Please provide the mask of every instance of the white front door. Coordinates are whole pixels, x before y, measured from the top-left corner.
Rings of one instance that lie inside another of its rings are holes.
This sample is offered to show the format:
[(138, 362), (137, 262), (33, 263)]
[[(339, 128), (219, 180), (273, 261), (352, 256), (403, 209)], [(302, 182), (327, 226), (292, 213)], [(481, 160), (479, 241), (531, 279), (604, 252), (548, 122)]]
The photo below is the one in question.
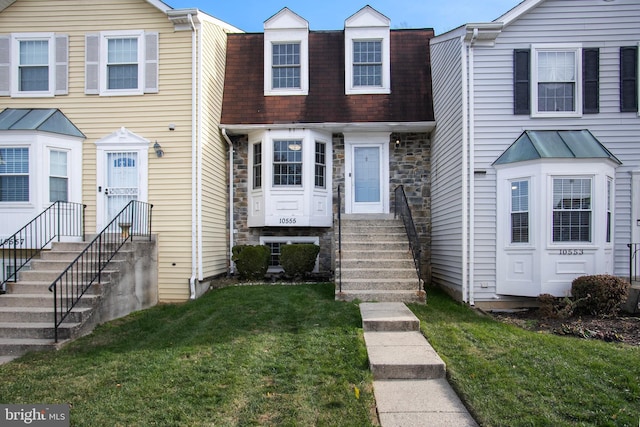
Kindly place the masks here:
[(132, 200), (147, 202), (147, 185), (149, 141), (125, 129), (121, 129), (96, 142), (97, 150), (96, 178), (97, 183), (96, 218), (96, 231), (100, 231)]
[(111, 221), (131, 200), (137, 200), (139, 195), (139, 165), (137, 152), (106, 152), (106, 186), (104, 190), (106, 201), (106, 218), (107, 222)]
[(346, 153), (345, 166), (346, 180), (345, 189), (346, 205), (345, 213), (389, 213), (389, 191), (388, 134), (383, 134), (367, 134), (345, 135), (345, 149)]

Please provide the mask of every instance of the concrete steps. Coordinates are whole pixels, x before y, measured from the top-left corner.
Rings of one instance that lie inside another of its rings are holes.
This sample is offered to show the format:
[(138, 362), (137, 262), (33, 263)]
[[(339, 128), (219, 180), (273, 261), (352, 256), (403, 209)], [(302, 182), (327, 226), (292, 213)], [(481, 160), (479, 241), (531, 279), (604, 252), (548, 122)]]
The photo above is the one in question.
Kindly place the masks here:
[(421, 291), (421, 283), (417, 274), (403, 223), (389, 215), (379, 219), (366, 216), (354, 216), (346, 215), (342, 221), (342, 253), (336, 252), (337, 265), (336, 272), (336, 299), (346, 301), (358, 300), (363, 301), (414, 302), (419, 303), (425, 301), (424, 292)]
[(374, 378), (374, 394), (381, 427), (430, 426), (478, 427), (476, 423), (446, 380), (446, 365), (421, 333), (419, 319), (402, 303), (383, 303), (361, 303), (360, 307), (365, 341), (369, 358), (370, 368)]
[[(29, 267), (19, 272), (17, 283), (7, 283), (7, 293), (0, 296), (0, 362), (10, 360), (27, 352), (45, 350), (57, 348), (54, 338), (54, 304), (53, 293), (48, 290), (49, 286), (61, 274), (86, 246), (86, 243), (64, 243), (54, 242), (51, 250), (42, 252), (39, 258), (31, 261)], [(118, 275), (118, 260), (103, 270), (100, 284), (94, 284), (89, 288), (58, 329), (59, 342), (72, 339), (81, 334), (84, 322), (91, 318), (93, 312), (101, 299), (102, 290)]]

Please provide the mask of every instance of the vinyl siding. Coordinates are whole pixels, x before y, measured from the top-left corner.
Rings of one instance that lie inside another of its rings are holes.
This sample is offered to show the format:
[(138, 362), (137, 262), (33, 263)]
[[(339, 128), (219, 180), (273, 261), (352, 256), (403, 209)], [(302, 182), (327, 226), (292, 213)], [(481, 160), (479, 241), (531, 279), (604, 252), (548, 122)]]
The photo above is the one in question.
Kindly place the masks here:
[(218, 126), (220, 122), (222, 102), (226, 51), (226, 34), (221, 28), (215, 25), (205, 22), (202, 33), (204, 42), (203, 63), (203, 83), (202, 88), (204, 112), (202, 116), (203, 136), (202, 211), (202, 246), (203, 276), (206, 278), (227, 272), (228, 264), (228, 220), (227, 215), (228, 209), (227, 164), (227, 145), (222, 137)]
[[(191, 31), (176, 31), (167, 16), (144, 0), (95, 0), (90, 2), (82, 0), (19, 0), (0, 14), (0, 34), (15, 32), (53, 32), (69, 34), (69, 95), (52, 98), (18, 98), (0, 97), (0, 108), (59, 108), (87, 137), (83, 145), (83, 201), (87, 206), (87, 223), (90, 229), (95, 228), (96, 216), (96, 141), (123, 127), (149, 140), (151, 146), (157, 140), (166, 154), (158, 159), (150, 146), (148, 178), (148, 202), (153, 204), (153, 232), (158, 233), (159, 299), (166, 302), (186, 300), (189, 295), (189, 278), (191, 274), (191, 203), (192, 199), (191, 152), (192, 143), (191, 124)], [(104, 30), (143, 30), (159, 32), (159, 93), (136, 96), (110, 96), (84, 95), (84, 54), (85, 34)], [(224, 166), (224, 147), (213, 127), (219, 116), (217, 112), (209, 125), (209, 130), (203, 134), (215, 149), (205, 151), (208, 157), (203, 163), (204, 168), (214, 170), (217, 178), (206, 178), (205, 186), (225, 188), (220, 176)], [(207, 246), (224, 231), (224, 217), (219, 213), (226, 202), (219, 193), (214, 198), (209, 192), (205, 198), (214, 200), (204, 206), (205, 226), (207, 230), (203, 243)], [(219, 85), (218, 92), (222, 90), (222, 74), (216, 70), (207, 90)], [(220, 55), (217, 61), (224, 60), (224, 50), (212, 49), (212, 56)], [(212, 263), (214, 271), (221, 271), (222, 261), (218, 260)], [(217, 93), (211, 104), (219, 103), (221, 95)], [(175, 131), (168, 130), (169, 122), (175, 124)], [(213, 258), (206, 255), (205, 264)], [(218, 31), (212, 38), (222, 37)], [(222, 66), (217, 62), (215, 67), (218, 71)], [(208, 231), (221, 226), (221, 230)]]
[[(626, 275), (628, 267), (627, 244), (631, 237), (631, 188), (630, 171), (638, 169), (640, 162), (640, 119), (637, 113), (619, 113), (619, 47), (637, 45), (640, 40), (640, 1), (632, 0), (607, 3), (597, 0), (551, 0), (545, 2), (503, 30), (497, 39), (495, 47), (478, 47), (474, 48), (475, 70), (475, 169), (488, 170), (485, 177), (476, 179), (475, 192), (475, 267), (474, 276), (476, 300), (492, 298), (495, 291), (496, 215), (495, 200), (496, 176), (491, 164), (526, 129), (589, 129), (623, 164), (616, 171), (614, 231), (615, 247), (615, 274)], [(600, 112), (576, 118), (532, 118), (513, 114), (513, 49), (529, 48), (532, 43), (582, 43), (583, 47), (600, 47)], [(489, 288), (480, 288), (480, 282), (488, 282)]]
[(448, 41), (431, 44), (434, 108), (436, 127), (433, 138), (432, 149), (432, 245), (431, 249), (432, 277), (433, 282), (439, 285), (448, 287), (455, 292), (461, 292), (462, 274), (462, 130), (463, 123), (461, 43), (458, 38)]

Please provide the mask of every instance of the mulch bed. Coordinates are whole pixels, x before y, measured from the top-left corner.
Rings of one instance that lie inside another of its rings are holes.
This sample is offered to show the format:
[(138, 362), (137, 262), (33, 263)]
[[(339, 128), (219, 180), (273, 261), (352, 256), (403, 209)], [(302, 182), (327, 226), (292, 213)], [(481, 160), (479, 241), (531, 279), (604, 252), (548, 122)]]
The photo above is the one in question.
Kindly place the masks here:
[(640, 346), (640, 317), (621, 315), (616, 317), (604, 318), (589, 316), (572, 317), (567, 319), (553, 318), (543, 318), (537, 309), (528, 309), (528, 310), (508, 312), (492, 312), (491, 315), (498, 320), (518, 326), (528, 330), (539, 331), (560, 335), (575, 336), (586, 339), (597, 339), (609, 342), (619, 342), (635, 346)]

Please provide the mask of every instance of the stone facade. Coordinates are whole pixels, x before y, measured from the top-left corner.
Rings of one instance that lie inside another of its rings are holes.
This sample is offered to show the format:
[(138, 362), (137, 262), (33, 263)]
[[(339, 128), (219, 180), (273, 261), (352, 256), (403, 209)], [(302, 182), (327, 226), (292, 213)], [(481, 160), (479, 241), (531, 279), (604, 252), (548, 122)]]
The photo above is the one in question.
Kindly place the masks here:
[[(431, 144), (428, 134), (420, 133), (395, 133), (390, 136), (389, 145), (390, 171), (390, 205), (392, 214), (394, 207), (394, 191), (397, 186), (402, 185), (408, 200), (422, 247), (423, 279), (428, 282), (430, 278), (429, 270), (431, 221), (430, 176), (430, 150)], [(335, 252), (336, 234), (333, 228), (282, 227), (269, 227), (251, 228), (247, 226), (248, 206), (248, 141), (246, 136), (234, 137), (234, 163), (233, 168), (234, 184), (234, 244), (259, 244), (260, 236), (305, 236), (318, 237), (320, 242), (319, 268), (321, 273), (331, 275), (335, 269)], [(344, 138), (342, 134), (334, 134), (332, 138), (333, 150), (333, 205), (334, 223), (337, 219), (338, 205), (344, 213), (344, 175), (345, 167)], [(340, 206), (338, 202), (338, 194), (340, 194)]]

